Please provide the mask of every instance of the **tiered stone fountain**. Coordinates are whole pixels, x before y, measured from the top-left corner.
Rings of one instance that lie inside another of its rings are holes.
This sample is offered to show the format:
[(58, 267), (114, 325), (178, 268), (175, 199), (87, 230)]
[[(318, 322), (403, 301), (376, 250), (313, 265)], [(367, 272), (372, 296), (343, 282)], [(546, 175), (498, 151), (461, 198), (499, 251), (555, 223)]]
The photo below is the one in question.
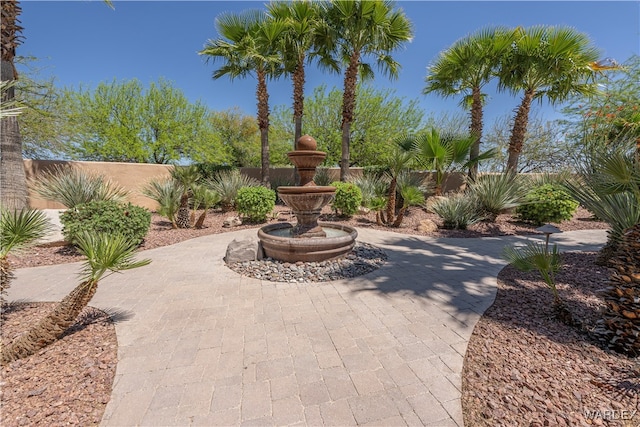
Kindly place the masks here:
[(300, 186), (282, 186), (277, 188), (278, 195), (293, 212), (297, 219), (296, 225), (287, 222), (268, 225), (260, 229), (258, 233), (265, 255), (274, 259), (289, 262), (315, 262), (339, 258), (350, 252), (354, 246), (357, 233), (353, 227), (318, 222), (322, 208), (332, 201), (335, 196), (336, 187), (326, 186), (317, 186), (313, 181), (316, 168), (326, 157), (326, 153), (317, 150), (317, 142), (311, 137), (305, 134), (297, 141), (295, 150), (288, 153), (288, 157), (297, 168), (300, 176)]

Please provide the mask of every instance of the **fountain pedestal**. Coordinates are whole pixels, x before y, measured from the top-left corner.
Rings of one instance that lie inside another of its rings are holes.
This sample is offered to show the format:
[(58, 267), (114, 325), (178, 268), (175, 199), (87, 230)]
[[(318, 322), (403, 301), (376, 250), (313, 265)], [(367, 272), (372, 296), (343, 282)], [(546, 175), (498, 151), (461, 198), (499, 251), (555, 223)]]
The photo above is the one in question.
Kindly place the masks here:
[[(301, 186), (284, 186), (277, 189), (279, 196), (287, 206), (291, 208), (297, 219), (296, 225), (284, 223), (265, 226), (259, 230), (258, 235), (266, 256), (276, 259), (289, 262), (306, 261), (321, 261), (340, 257), (351, 251), (355, 243), (357, 232), (351, 227), (326, 224), (317, 224), (322, 208), (332, 201), (335, 196), (336, 187), (326, 186), (317, 186), (313, 181), (316, 168), (326, 157), (326, 153), (318, 151), (316, 142), (312, 137), (305, 135), (296, 142), (296, 150), (288, 153), (288, 157), (296, 166), (301, 179)], [(326, 230), (331, 230), (330, 236)]]

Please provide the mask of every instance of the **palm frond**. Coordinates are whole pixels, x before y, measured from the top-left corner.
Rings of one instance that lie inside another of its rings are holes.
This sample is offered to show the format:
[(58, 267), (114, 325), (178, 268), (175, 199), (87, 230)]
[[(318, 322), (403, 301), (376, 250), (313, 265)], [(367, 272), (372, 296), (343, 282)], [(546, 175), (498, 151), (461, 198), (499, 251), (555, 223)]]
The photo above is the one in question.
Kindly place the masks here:
[(16, 253), (25, 250), (42, 238), (50, 231), (51, 226), (43, 211), (28, 209), (18, 211), (0, 208), (0, 258), (4, 258), (10, 252)]
[(148, 264), (152, 261), (148, 259), (138, 260), (135, 259), (135, 253), (137, 244), (124, 236), (119, 234), (95, 233), (83, 232), (77, 236), (76, 242), (78, 249), (87, 259), (83, 264), (80, 275), (84, 281), (98, 282), (108, 271), (113, 272), (117, 272), (140, 267)]

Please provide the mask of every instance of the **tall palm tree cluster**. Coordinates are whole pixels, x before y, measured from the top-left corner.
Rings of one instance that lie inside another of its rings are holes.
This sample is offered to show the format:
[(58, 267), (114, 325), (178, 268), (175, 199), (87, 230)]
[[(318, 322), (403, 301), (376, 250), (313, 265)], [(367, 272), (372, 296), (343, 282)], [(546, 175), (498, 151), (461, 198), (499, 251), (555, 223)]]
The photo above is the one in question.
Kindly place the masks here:
[(215, 23), (219, 38), (207, 41), (200, 53), (213, 61), (220, 61), (222, 65), (213, 72), (214, 80), (227, 75), (231, 79), (240, 77), (255, 76), (257, 81), (258, 121), (261, 136), (262, 184), (269, 186), (269, 147), (268, 142), (269, 112), (267, 80), (290, 76), (293, 83), (293, 105), (296, 142), (302, 133), (302, 120), (304, 112), (304, 98), (305, 66), (315, 61), (320, 68), (335, 72), (344, 71), (344, 84), (342, 114), (342, 135), (341, 180), (346, 180), (349, 174), (350, 127), (353, 122), (358, 78), (367, 79), (374, 77), (373, 64), (384, 74), (392, 78), (397, 77), (400, 66), (391, 55), (411, 39), (413, 32), (411, 23), (401, 9), (394, 8), (393, 2), (382, 0), (334, 0), (326, 2), (314, 2), (307, 0), (288, 2), (279, 0), (271, 2), (265, 10), (248, 10), (238, 14), (226, 13), (217, 17)]
[[(496, 80), (499, 91), (506, 91), (522, 97), (517, 108), (508, 148), (507, 172), (515, 173), (527, 130), (530, 109), (533, 102), (546, 100), (552, 104), (560, 103), (575, 95), (590, 95), (596, 90), (595, 75), (607, 68), (599, 64), (599, 52), (591, 43), (587, 35), (569, 27), (534, 26), (529, 28), (515, 28), (497, 27), (485, 28), (460, 39), (440, 54), (428, 68), (424, 93), (436, 92), (446, 97), (462, 95), (461, 104), (470, 107), (470, 132), (475, 141), (470, 153), (471, 160), (478, 156), (483, 127), (483, 108), (487, 95), (483, 90), (491, 81)], [(475, 178), (477, 171), (477, 162), (470, 170), (470, 178)]]

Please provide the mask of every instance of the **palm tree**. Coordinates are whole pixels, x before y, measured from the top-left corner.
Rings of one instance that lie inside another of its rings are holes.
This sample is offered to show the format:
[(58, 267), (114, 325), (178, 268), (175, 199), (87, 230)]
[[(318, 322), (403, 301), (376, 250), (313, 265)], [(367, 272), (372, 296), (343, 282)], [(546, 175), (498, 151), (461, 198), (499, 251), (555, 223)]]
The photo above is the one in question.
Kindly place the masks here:
[[(22, 156), (22, 145), (17, 116), (4, 116), (0, 118), (0, 205), (6, 208), (20, 210), (27, 207), (27, 191), (26, 178)], [(0, 55), (1, 59), (0, 80), (4, 82), (9, 82), (2, 94), (2, 103), (12, 103), (15, 98), (15, 92), (12, 83), (18, 78), (14, 62), (16, 50), (23, 38), (20, 33), (23, 29), (18, 18), (22, 8), (16, 0), (4, 0), (0, 3), (1, 9), (1, 24), (0, 43), (1, 48)]]
[(506, 170), (511, 173), (517, 171), (517, 163), (524, 141), (528, 124), (529, 111), (533, 100), (547, 100), (552, 104), (562, 103), (572, 95), (588, 95), (595, 92), (596, 86), (591, 80), (595, 75), (595, 69), (593, 65), (597, 63), (598, 55), (597, 49), (591, 45), (588, 35), (579, 32), (569, 27), (536, 26), (526, 29), (518, 28), (515, 32), (513, 45), (503, 57), (499, 71), (499, 89), (508, 90), (515, 94), (522, 93), (522, 100), (517, 110), (509, 142)]
[(328, 24), (328, 31), (321, 38), (323, 45), (323, 55), (336, 58), (345, 65), (342, 111), (342, 146), (340, 180), (345, 182), (349, 176), (350, 146), (350, 128), (353, 121), (356, 101), (356, 90), (359, 74), (364, 79), (373, 78), (374, 74), (371, 64), (362, 61), (369, 57), (375, 58), (379, 71), (391, 78), (397, 78), (401, 66), (390, 55), (413, 37), (412, 24), (401, 9), (393, 9), (393, 2), (384, 0), (335, 0), (324, 5), (324, 14)]
[(1, 350), (0, 364), (5, 365), (21, 358), (27, 357), (57, 340), (76, 320), (78, 316), (88, 304), (97, 290), (98, 284), (101, 279), (106, 273), (123, 271), (143, 266), (151, 262), (147, 259), (136, 261), (134, 257), (137, 244), (121, 235), (112, 235), (104, 233), (93, 234), (85, 233), (78, 237), (77, 244), (80, 252), (88, 258), (84, 263), (81, 275), (81, 283), (75, 288), (46, 316), (13, 342)]
[(463, 137), (455, 135), (443, 135), (435, 128), (430, 128), (414, 136), (408, 136), (401, 140), (400, 144), (405, 150), (414, 152), (416, 157), (417, 163), (425, 169), (435, 171), (435, 196), (441, 196), (446, 174), (451, 172), (457, 168), (464, 169), (483, 160), (491, 157), (495, 154), (495, 150), (490, 150), (477, 155), (472, 159), (468, 158), (469, 153), (476, 140), (473, 136), (467, 137)]
[[(16, 115), (9, 115), (3, 114), (0, 118), (0, 205), (6, 208), (20, 210), (28, 206), (28, 195), (26, 177), (22, 155), (22, 141)], [(2, 92), (2, 104), (12, 104), (15, 98), (13, 83), (18, 77), (14, 62), (17, 47), (21, 44), (23, 37), (21, 33), (23, 29), (18, 18), (21, 12), (21, 8), (17, 0), (1, 0), (0, 5), (1, 14), (0, 19), (2, 23), (0, 34), (0, 81), (8, 83)], [(109, 7), (114, 8), (111, 0), (104, 0)]]
[(257, 87), (256, 94), (258, 102), (258, 112), (257, 116), (261, 137), (261, 176), (263, 185), (269, 186), (269, 147), (268, 140), (269, 118), (269, 97), (267, 87), (267, 78), (274, 78), (282, 74), (282, 62), (277, 52), (277, 48), (281, 41), (280, 37), (287, 26), (283, 21), (275, 19), (268, 19), (267, 15), (261, 11), (251, 10), (240, 14), (226, 13), (217, 17), (215, 24), (217, 31), (222, 37), (215, 40), (208, 40), (204, 49), (198, 53), (214, 60), (221, 59), (225, 63), (213, 73), (214, 80), (226, 75), (233, 79), (239, 77), (245, 77), (255, 72), (257, 80)]
[[(282, 52), (281, 53), (285, 68), (285, 73), (292, 75), (293, 89), (293, 113), (295, 125), (294, 138), (294, 144), (302, 135), (302, 118), (304, 111), (305, 64), (309, 62), (314, 57), (320, 55), (316, 47), (317, 33), (319, 28), (324, 25), (319, 6), (310, 0), (290, 1), (279, 1), (269, 2), (268, 11), (273, 19), (279, 20), (286, 23), (286, 29), (283, 34)], [(330, 58), (321, 59), (320, 64), (326, 63)], [(337, 65), (333, 64), (336, 69)]]
[(47, 234), (50, 226), (46, 217), (42, 211), (34, 210), (17, 210), (0, 209), (0, 308), (5, 304), (4, 297), (11, 281), (14, 277), (11, 265), (8, 259), (9, 254), (19, 252), (29, 247)]
[(198, 218), (194, 226), (197, 230), (203, 228), (207, 213), (208, 210), (221, 201), (221, 196), (216, 192), (202, 184), (192, 186), (193, 196), (194, 212), (198, 209), (203, 209), (203, 211)]
[(197, 182), (202, 177), (198, 169), (194, 164), (189, 166), (175, 167), (171, 170), (171, 175), (173, 180), (180, 184), (177, 186), (182, 189), (179, 206), (177, 211), (175, 223), (178, 228), (189, 228), (195, 223), (195, 211), (190, 215), (189, 202), (193, 195), (193, 189)]
[(513, 32), (503, 27), (493, 27), (480, 30), (457, 41), (445, 51), (441, 52), (436, 60), (428, 68), (428, 74), (425, 80), (427, 84), (422, 93), (436, 92), (446, 97), (463, 95), (461, 102), (464, 106), (470, 106), (470, 133), (475, 140), (469, 153), (469, 158), (472, 162), (469, 167), (469, 177), (474, 180), (478, 172), (477, 162), (472, 161), (479, 156), (483, 127), (483, 106), (485, 95), (482, 91), (484, 86), (492, 79), (501, 57), (510, 46), (513, 39)]

